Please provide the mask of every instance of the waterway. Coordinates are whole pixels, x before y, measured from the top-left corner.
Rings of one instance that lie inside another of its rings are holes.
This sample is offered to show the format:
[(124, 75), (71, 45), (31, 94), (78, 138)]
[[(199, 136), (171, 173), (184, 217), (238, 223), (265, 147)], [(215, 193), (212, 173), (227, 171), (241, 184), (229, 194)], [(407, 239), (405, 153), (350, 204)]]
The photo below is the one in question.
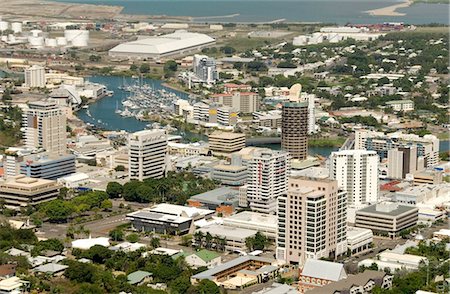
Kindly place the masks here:
[(268, 22), (276, 20), (283, 20), (295, 22), (315, 22), (344, 24), (351, 23), (404, 22), (410, 24), (424, 24), (435, 23), (448, 24), (449, 18), (449, 4), (438, 4), (418, 3), (406, 8), (397, 9), (397, 12), (406, 14), (401, 16), (371, 16), (365, 11), (386, 7), (399, 2), (398, 0), (278, 0), (56, 0), (62, 2), (123, 6), (123, 14), (181, 16), (191, 16), (194, 22)]
[[(107, 130), (124, 130), (128, 132), (133, 132), (145, 129), (150, 122), (144, 121), (140, 121), (133, 117), (123, 117), (116, 113), (116, 109), (125, 109), (121, 103), (130, 94), (119, 88), (124, 84), (132, 84), (138, 81), (129, 77), (107, 76), (93, 76), (88, 78), (89, 81), (106, 85), (108, 89), (114, 91), (114, 95), (110, 97), (106, 97), (95, 102), (89, 105), (87, 109), (81, 109), (76, 115), (85, 122)], [(155, 89), (163, 89), (174, 93), (182, 99), (189, 99), (187, 94), (164, 86), (160, 80), (147, 79), (143, 79), (142, 82), (150, 85)], [(308, 152), (312, 155), (328, 156), (331, 152), (337, 150), (337, 148), (327, 147), (311, 147)], [(206, 136), (189, 132), (181, 132), (177, 131), (172, 134), (182, 135), (185, 140), (188, 141), (195, 139), (207, 141)], [(266, 144), (261, 146), (277, 150), (281, 149), (280, 144)]]

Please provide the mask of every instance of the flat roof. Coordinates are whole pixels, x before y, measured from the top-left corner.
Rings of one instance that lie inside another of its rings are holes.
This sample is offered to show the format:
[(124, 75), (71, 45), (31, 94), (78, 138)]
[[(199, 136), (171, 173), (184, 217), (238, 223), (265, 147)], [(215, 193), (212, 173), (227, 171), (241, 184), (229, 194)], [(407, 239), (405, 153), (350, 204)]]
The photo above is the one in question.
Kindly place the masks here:
[(227, 202), (237, 200), (239, 195), (239, 191), (235, 189), (232, 189), (228, 187), (222, 187), (192, 196), (190, 199), (198, 201), (203, 202), (213, 203), (219, 205), (223, 203), (223, 202)]
[(245, 138), (245, 134), (241, 133), (224, 132), (218, 131), (216, 131), (214, 132), (208, 136), (209, 138), (226, 139), (236, 139)]
[(396, 208), (392, 209), (382, 210), (378, 209), (380, 208), (379, 204), (375, 204), (370, 206), (369, 206), (356, 211), (356, 214), (361, 213), (367, 213), (384, 215), (391, 216), (397, 216), (410, 211), (417, 210), (419, 209), (417, 208), (412, 206), (396, 205)]
[(48, 185), (52, 184), (57, 185), (56, 181), (44, 179), (27, 177), (23, 175), (17, 175), (19, 176), (12, 177), (7, 179), (6, 181), (0, 182), (0, 186), (3, 187), (23, 188), (24, 189), (39, 188), (39, 187)]
[(198, 229), (198, 231), (200, 231), (204, 233), (208, 233), (208, 232), (213, 236), (222, 236), (228, 239), (237, 239), (242, 240), (253, 236), (258, 232), (254, 230), (252, 230), (232, 227), (221, 225), (211, 225), (209, 226), (203, 227)]
[(233, 215), (232, 215), (224, 219), (225, 221), (228, 220), (244, 222), (247, 222), (252, 224), (270, 226), (277, 227), (277, 217), (276, 215), (272, 215), (254, 212), (248, 211), (244, 211)]
[(217, 170), (234, 171), (240, 171), (245, 170), (248, 168), (244, 166), (233, 165), (229, 164), (230, 165), (220, 164), (213, 167), (213, 168)]

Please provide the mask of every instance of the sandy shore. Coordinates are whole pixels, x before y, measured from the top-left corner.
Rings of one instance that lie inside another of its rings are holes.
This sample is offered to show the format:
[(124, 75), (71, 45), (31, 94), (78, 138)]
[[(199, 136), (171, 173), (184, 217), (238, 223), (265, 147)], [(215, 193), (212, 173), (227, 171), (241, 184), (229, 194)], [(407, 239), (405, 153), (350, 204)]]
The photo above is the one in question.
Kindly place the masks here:
[(402, 8), (406, 8), (413, 4), (413, 0), (407, 0), (401, 3), (392, 5), (387, 7), (372, 10), (364, 11), (367, 13), (374, 16), (403, 16), (407, 14), (403, 13), (400, 13), (396, 11), (397, 9)]

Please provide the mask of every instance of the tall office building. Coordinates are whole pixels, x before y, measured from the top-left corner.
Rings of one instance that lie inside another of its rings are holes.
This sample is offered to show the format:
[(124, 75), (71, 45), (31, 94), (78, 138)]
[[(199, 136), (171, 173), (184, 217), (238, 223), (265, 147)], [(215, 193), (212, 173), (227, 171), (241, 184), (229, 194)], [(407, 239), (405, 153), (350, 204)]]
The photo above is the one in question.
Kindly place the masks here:
[(285, 194), (287, 190), (287, 184), (290, 168), (290, 157), (288, 153), (283, 151), (276, 151), (264, 148), (259, 148), (252, 154), (252, 158), (247, 162), (248, 173), (249, 175), (247, 185), (247, 200), (251, 209), (258, 212), (264, 213), (275, 214), (277, 209), (277, 198)]
[(144, 130), (130, 134), (128, 139), (129, 157), (129, 173), (130, 179), (140, 180), (141, 181), (148, 178), (160, 178), (164, 176), (166, 168), (167, 145), (168, 146), (166, 130), (153, 129), (155, 130)]
[(330, 156), (330, 177), (338, 181), (338, 186), (347, 191), (348, 195), (348, 202), (350, 206), (358, 208), (367, 204), (373, 204), (377, 202), (378, 188), (378, 171), (379, 157), (375, 151), (357, 150), (342, 150), (344, 151), (332, 152)]
[(295, 159), (303, 160), (307, 158), (308, 148), (308, 142), (307, 138), (308, 130), (308, 102), (287, 102), (283, 104), (282, 111), (282, 139), (281, 143), (282, 149), (290, 153), (291, 157)]
[(208, 84), (215, 83), (218, 79), (218, 74), (216, 66), (216, 62), (215, 59), (204, 55), (200, 55), (196, 54), (195, 56), (194, 54), (193, 65), (193, 70), (196, 77), (201, 81)]
[(309, 177), (297, 176), (289, 178), (287, 194), (278, 198), (278, 208), (277, 215), (278, 219), (277, 248), (276, 255), (278, 259), (293, 264), (303, 264), (306, 259), (318, 259), (324, 257), (335, 257), (344, 254), (347, 250), (347, 193), (338, 187), (337, 181), (326, 178), (315, 178)]
[(44, 101), (30, 102), (25, 110), (23, 110), (22, 124), (23, 128), (23, 136), (25, 140), (25, 145), (30, 148), (41, 148), (52, 154), (66, 154), (67, 147), (66, 142), (67, 138), (66, 127), (66, 116), (64, 111), (53, 101)]
[(37, 65), (34, 65), (24, 70), (26, 71), (24, 72), (25, 80), (25, 86), (32, 88), (41, 88), (45, 87), (46, 83), (45, 76), (45, 68), (41, 66)]

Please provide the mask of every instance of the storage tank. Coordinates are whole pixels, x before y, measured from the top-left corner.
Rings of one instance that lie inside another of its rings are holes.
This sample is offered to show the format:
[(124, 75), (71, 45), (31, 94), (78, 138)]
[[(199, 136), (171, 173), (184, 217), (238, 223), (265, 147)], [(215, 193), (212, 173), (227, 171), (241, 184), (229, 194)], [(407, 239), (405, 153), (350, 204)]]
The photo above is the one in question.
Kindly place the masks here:
[(72, 46), (80, 47), (84, 47), (88, 45), (89, 37), (89, 31), (85, 30), (65, 30), (64, 33), (64, 37), (66, 38), (67, 42), (72, 44)]
[(28, 41), (32, 47), (42, 47), (44, 43), (44, 38), (42, 37), (36, 37), (32, 36), (28, 38)]
[(8, 37), (6, 36), (1, 36), (0, 40), (3, 42), (6, 42), (8, 39)]
[(57, 42), (56, 39), (52, 38), (48, 38), (46, 39), (45, 40), (45, 46), (50, 47), (55, 47), (57, 46)]
[(4, 21), (0, 21), (0, 31), (4, 31), (8, 29), (8, 22)]
[(11, 29), (12, 29), (14, 33), (21, 33), (22, 31), (22, 23), (18, 22), (13, 22), (11, 25)]
[(8, 41), (11, 42), (16, 42), (16, 39), (14, 35), (10, 34), (8, 36)]
[(31, 33), (33, 37), (37, 37), (42, 34), (42, 31), (40, 30), (34, 29), (36, 30), (31, 30), (30, 33)]
[(57, 37), (56, 40), (58, 46), (65, 46), (67, 45), (67, 41), (65, 37)]

